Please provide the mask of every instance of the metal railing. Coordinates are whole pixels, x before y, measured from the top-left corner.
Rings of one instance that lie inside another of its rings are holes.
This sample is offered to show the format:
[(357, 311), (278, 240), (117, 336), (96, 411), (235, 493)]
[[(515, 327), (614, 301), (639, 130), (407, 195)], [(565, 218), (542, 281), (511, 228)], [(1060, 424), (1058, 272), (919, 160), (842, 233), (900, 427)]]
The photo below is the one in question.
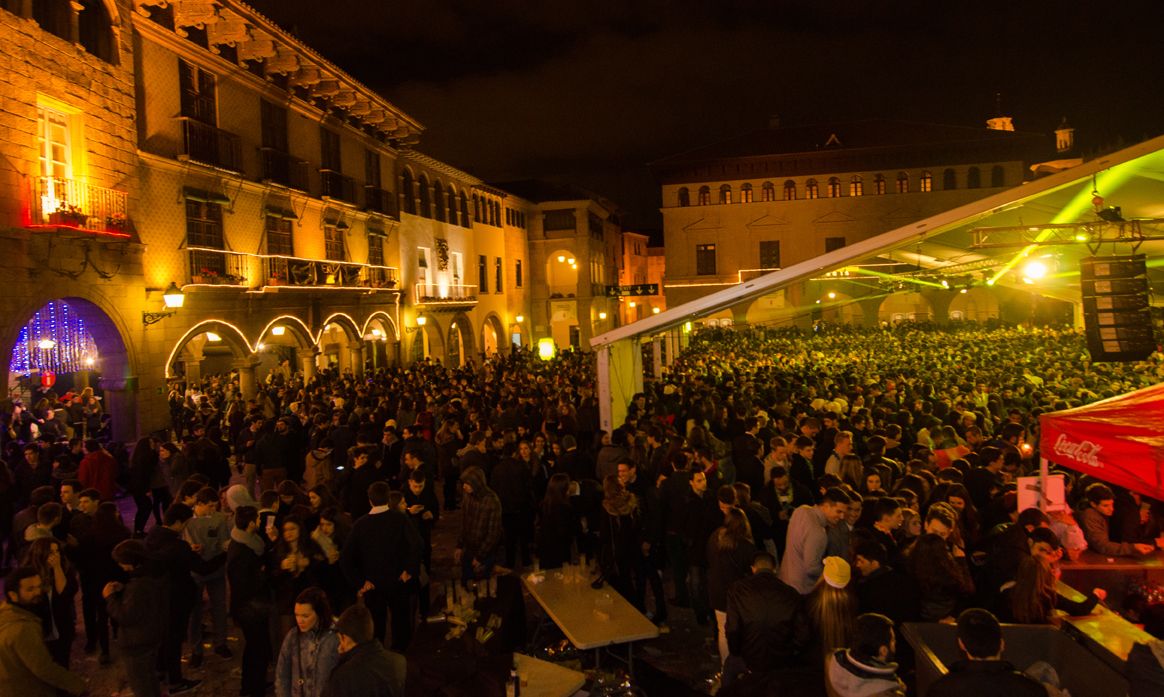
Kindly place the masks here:
[(40, 177), (31, 180), (29, 225), (67, 227), (119, 235), (129, 235), (131, 229), (127, 206), (127, 193), (90, 184), (75, 179)]
[(301, 191), (308, 191), (309, 185), (308, 179), (309, 163), (305, 160), (296, 158), (287, 153), (271, 148), (260, 148), (263, 170), (263, 179), (284, 186)]
[(355, 182), (353, 178), (334, 170), (324, 168), (319, 170), (321, 177), (321, 196), (330, 198), (353, 204), (357, 203)]
[(395, 289), (398, 283), (398, 270), (394, 267), (362, 263), (309, 259), (291, 256), (250, 254), (199, 247), (189, 249), (189, 283), (254, 288), (278, 286), (316, 288)]
[(241, 153), (239, 136), (188, 117), (180, 117), (182, 128), (182, 155), (191, 161), (235, 172), (241, 172)]
[(419, 282), (414, 285), (414, 303), (418, 305), (425, 304), (460, 304), (477, 302), (477, 285), (431, 283)]
[(396, 197), (392, 192), (371, 186), (365, 186), (365, 210), (380, 213), (394, 218), (398, 217), (397, 214)]

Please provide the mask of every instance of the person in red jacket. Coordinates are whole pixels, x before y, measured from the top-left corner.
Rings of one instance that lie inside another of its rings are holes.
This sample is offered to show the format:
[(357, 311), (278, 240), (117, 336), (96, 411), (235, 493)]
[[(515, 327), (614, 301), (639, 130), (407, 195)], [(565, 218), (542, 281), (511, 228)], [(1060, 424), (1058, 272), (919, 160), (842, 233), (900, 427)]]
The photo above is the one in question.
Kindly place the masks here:
[(97, 440), (89, 439), (84, 444), (86, 454), (79, 464), (78, 477), (85, 488), (92, 488), (100, 491), (102, 501), (112, 501), (116, 492), (116, 485), (117, 463), (111, 454), (105, 450)]

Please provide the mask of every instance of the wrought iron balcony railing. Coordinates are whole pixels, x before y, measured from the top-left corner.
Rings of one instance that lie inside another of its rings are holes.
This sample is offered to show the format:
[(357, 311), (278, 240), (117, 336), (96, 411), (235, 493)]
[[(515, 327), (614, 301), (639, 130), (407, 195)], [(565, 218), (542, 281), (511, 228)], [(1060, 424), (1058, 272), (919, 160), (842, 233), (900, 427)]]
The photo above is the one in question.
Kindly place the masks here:
[(419, 282), (414, 285), (414, 305), (456, 305), (475, 304), (477, 300), (477, 285), (471, 285), (432, 283)]
[(189, 248), (189, 284), (229, 286), (252, 289), (277, 287), (308, 288), (395, 289), (398, 283), (398, 270), (394, 267), (354, 262), (309, 259), (284, 255), (269, 255), (251, 254), (200, 247)]
[(240, 140), (237, 135), (188, 117), (180, 117), (182, 128), (182, 148), (181, 157), (202, 164), (235, 172), (242, 172), (241, 159)]
[(375, 212), (395, 218), (397, 217), (396, 202), (395, 195), (391, 192), (371, 186), (365, 186), (365, 210)]
[(319, 170), (321, 177), (321, 196), (356, 205), (356, 189), (354, 179), (337, 171), (325, 168)]
[(127, 193), (94, 185), (74, 179), (43, 177), (31, 179), (31, 190), (29, 194), (29, 216), (28, 223), (30, 227), (65, 227), (120, 236), (129, 236), (131, 228), (127, 207)]
[(271, 148), (260, 148), (263, 168), (262, 179), (267, 181), (301, 191), (307, 191), (309, 187), (308, 177), (309, 165), (307, 161), (296, 158), (287, 153)]

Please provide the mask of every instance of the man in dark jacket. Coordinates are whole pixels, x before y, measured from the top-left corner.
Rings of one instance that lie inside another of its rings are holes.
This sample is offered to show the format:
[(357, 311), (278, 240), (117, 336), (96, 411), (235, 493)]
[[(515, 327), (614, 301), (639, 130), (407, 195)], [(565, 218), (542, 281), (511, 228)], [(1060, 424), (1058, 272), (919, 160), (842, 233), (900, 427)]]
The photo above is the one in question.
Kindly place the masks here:
[(5, 602), (0, 603), (0, 683), (4, 688), (4, 694), (25, 697), (48, 697), (64, 691), (74, 695), (83, 693), (87, 688), (86, 680), (53, 662), (45, 644), (42, 623), (37, 607), (43, 603), (43, 584), (40, 576), (33, 567), (16, 567), (4, 579)]
[(368, 491), (371, 485), (379, 481), (386, 481), (394, 472), (375, 467), (370, 458), (370, 454), (366, 448), (357, 448), (353, 453), (352, 457), (351, 468), (340, 474), (338, 486), (345, 511), (351, 516), (353, 520), (357, 520), (367, 514), (370, 508), (368, 501)]
[(224, 560), (221, 556), (210, 562), (204, 562), (182, 537), (186, 525), (193, 516), (193, 510), (185, 504), (175, 503), (168, 508), (163, 517), (163, 525), (152, 528), (145, 539), (145, 546), (155, 564), (149, 572), (163, 578), (168, 592), (168, 621), (160, 653), (162, 666), (167, 673), (170, 694), (193, 689), (200, 681), (183, 679), (181, 663), (182, 647), (190, 614), (194, 605), (196, 588), (191, 573), (208, 574), (219, 568)]
[(462, 578), (466, 580), (490, 575), (495, 565), (503, 533), (501, 504), (497, 495), (487, 486), (484, 473), (481, 469), (474, 467), (463, 471), (460, 477), (463, 492), (462, 507), (462, 529), (458, 540), (454, 558), (455, 562), (462, 565)]
[(259, 437), (254, 447), (253, 457), (257, 467), (262, 490), (275, 489), (282, 480), (291, 479), (297, 482), (301, 480), (305, 464), (303, 457), (298, 457), (296, 437), (291, 431), (291, 417), (283, 417), (275, 422), (274, 430)]
[(201, 423), (197, 423), (192, 427), (195, 439), (188, 447), (188, 457), (193, 471), (207, 477), (214, 488), (223, 488), (229, 483), (230, 475), (229, 466), (220, 446), (206, 435), (206, 426)]
[(386, 650), (373, 635), (373, 620), (367, 608), (358, 604), (350, 607), (342, 613), (335, 623), (335, 630), (339, 637), (340, 659), (327, 681), (323, 693), (323, 697), (403, 697), (407, 667), (405, 658), (400, 654)]
[(979, 608), (972, 608), (962, 612), (957, 619), (958, 645), (966, 655), (966, 659), (952, 664), (950, 672), (933, 683), (928, 692), (928, 697), (979, 697), (983, 695), (1005, 695), (1009, 697), (1046, 697), (1046, 689), (1038, 682), (1017, 671), (1012, 664), (1001, 659), (1005, 646), (1000, 624), (990, 612)]
[(147, 574), (148, 554), (141, 540), (126, 540), (119, 543), (112, 551), (113, 560), (128, 574), (128, 583), (108, 582), (102, 591), (108, 610), (109, 617), (119, 624), (118, 648), (127, 679), (135, 697), (160, 697), (161, 690), (156, 670), (158, 650), (164, 639), (168, 600), (164, 587), (158, 578)]
[(859, 538), (853, 548), (854, 564), (860, 576), (856, 586), (859, 613), (874, 613), (889, 617), (897, 627), (905, 621), (917, 621), (921, 615), (918, 601), (919, 591), (911, 577), (892, 567), (885, 546), (873, 539)]
[[(755, 673), (794, 665), (798, 655), (811, 641), (811, 628), (799, 593), (778, 578), (775, 559), (769, 552), (756, 552), (752, 562), (752, 575), (730, 585), (727, 592), (726, 633), (730, 656), (742, 661), (745, 667)], [(732, 662), (730, 657), (724, 671), (725, 679), (730, 671)]]
[(422, 547), (420, 535), (404, 513), (390, 509), (388, 502), (391, 491), (387, 482), (377, 481), (368, 488), (368, 498), (371, 508), (368, 514), (356, 521), (341, 553), (341, 565), (352, 587), (357, 588), (373, 618), (377, 638), (382, 640), (387, 629), (384, 619), (386, 613), (391, 611), (392, 649), (404, 652), (411, 638), (412, 622), (410, 599), (414, 578), (418, 576)]
[(263, 697), (266, 687), (266, 673), (272, 654), (269, 626), (272, 605), (269, 593), (264, 584), (264, 566), (268, 551), (268, 542), (258, 535), (259, 515), (254, 506), (242, 506), (235, 511), (235, 523), (227, 553), (227, 574), (231, 588), (230, 599), (231, 616), (242, 632), (245, 644), (242, 659), (241, 695), (245, 697)]
[(500, 500), (502, 509), (502, 519), (505, 536), (505, 564), (510, 568), (516, 568), (519, 553), (522, 562), (528, 566), (530, 562), (529, 544), (532, 540), (533, 528), (532, 470), (519, 459), (512, 457), (505, 457), (493, 468), (489, 484)]
[(655, 610), (652, 620), (661, 626), (667, 622), (667, 605), (664, 593), (661, 573), (663, 545), (662, 511), (658, 491), (654, 481), (639, 476), (638, 469), (633, 460), (626, 459), (618, 463), (618, 478), (625, 488), (636, 497), (642, 514), (643, 536), (638, 562), (637, 575), (647, 583), (636, 583), (634, 605), (645, 613), (646, 584), (650, 586), (655, 602)]

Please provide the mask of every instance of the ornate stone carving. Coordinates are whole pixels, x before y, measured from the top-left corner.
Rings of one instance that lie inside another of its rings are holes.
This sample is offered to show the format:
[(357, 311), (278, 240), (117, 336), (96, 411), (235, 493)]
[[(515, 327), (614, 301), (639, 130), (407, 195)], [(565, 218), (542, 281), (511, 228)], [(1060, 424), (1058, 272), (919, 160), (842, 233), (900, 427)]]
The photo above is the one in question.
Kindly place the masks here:
[(283, 47), (279, 47), (275, 55), (267, 58), (265, 62), (265, 70), (267, 74), (287, 74), (292, 73), (298, 69), (299, 65), (299, 59), (297, 54), (290, 50)]
[(199, 29), (206, 29), (208, 24), (216, 23), (219, 19), (216, 3), (211, 0), (172, 0), (175, 30), (180, 36), (186, 36), (185, 27), (192, 27)]
[(227, 15), (218, 21), (206, 24), (208, 44), (213, 52), (218, 52), (217, 46), (224, 45), (235, 47), (249, 40), (250, 36), (249, 26), (244, 20), (234, 15)]
[(322, 78), (321, 72), (317, 66), (309, 65), (301, 65), (300, 67), (290, 79), (290, 85), (295, 86), (310, 87), (318, 84)]
[(250, 39), (242, 42), (237, 45), (237, 53), (239, 60), (250, 61), (267, 59), (275, 56), (277, 51), (275, 42), (268, 34), (252, 31)]

